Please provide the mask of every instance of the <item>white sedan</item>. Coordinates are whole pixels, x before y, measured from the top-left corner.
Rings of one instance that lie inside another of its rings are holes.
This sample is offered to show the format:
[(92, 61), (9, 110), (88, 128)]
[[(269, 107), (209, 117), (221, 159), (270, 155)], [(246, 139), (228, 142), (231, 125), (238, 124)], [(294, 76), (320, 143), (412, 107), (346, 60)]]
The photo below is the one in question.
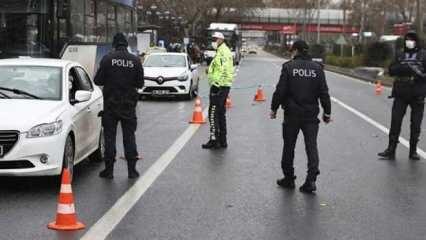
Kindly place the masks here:
[(138, 92), (143, 96), (183, 96), (187, 99), (191, 99), (198, 95), (198, 89), (200, 78), (198, 71), (198, 64), (192, 64), (190, 59), (186, 53), (154, 53), (147, 56), (144, 62), (144, 72), (145, 86)]
[(82, 66), (74, 62), (52, 59), (14, 59), (0, 60), (0, 175), (17, 176), (43, 176), (60, 175), (63, 167), (68, 167), (72, 174), (74, 165), (89, 157), (100, 160), (103, 156), (103, 142), (101, 120), (99, 116), (103, 109), (103, 99), (101, 90), (95, 86), (87, 73)]

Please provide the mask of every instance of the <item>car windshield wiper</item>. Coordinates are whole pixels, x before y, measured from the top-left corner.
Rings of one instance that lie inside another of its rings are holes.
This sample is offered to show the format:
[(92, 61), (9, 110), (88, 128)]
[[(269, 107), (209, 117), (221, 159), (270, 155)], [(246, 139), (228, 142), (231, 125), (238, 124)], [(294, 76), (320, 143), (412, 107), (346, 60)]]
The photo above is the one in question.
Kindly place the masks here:
[(2, 98), (11, 99), (11, 97), (4, 93), (0, 92), (0, 97)]
[(30, 97), (34, 99), (41, 99), (41, 98), (37, 96), (22, 90), (17, 89), (13, 89), (9, 88), (0, 87), (0, 90), (8, 91), (18, 95), (24, 95)]

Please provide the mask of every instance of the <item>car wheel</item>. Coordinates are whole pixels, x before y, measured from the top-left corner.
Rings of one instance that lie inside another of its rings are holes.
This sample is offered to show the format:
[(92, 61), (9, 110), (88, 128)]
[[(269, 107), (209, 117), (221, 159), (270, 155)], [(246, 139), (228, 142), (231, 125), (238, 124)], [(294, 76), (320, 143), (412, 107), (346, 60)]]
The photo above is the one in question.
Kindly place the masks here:
[(102, 127), (101, 130), (98, 145), (98, 149), (89, 157), (91, 161), (98, 162), (102, 162), (104, 158), (105, 150), (105, 145), (104, 132)]
[[(197, 83), (197, 87), (193, 90), (193, 96), (195, 97), (199, 96), (199, 86)], [(198, 81), (199, 83), (199, 80)]]
[(65, 146), (64, 149), (63, 164), (63, 168), (67, 168), (69, 171), (71, 176), (73, 176), (74, 163), (75, 157), (75, 149), (74, 142), (71, 136), (69, 135), (66, 140)]

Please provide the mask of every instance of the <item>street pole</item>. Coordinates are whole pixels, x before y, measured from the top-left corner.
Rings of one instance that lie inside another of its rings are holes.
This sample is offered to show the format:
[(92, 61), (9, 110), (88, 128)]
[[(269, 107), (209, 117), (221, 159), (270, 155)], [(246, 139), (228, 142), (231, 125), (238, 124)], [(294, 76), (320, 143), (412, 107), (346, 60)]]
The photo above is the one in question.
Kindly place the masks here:
[(423, 36), (423, 26), (424, 22), (423, 11), (423, 0), (418, 0), (416, 1), (417, 5), (416, 17), (417, 19), (417, 31), (420, 36)]
[(320, 1), (322, 0), (317, 0), (317, 12), (318, 10), (317, 17), (317, 44), (319, 45), (321, 42), (321, 21), (320, 23), (321, 19), (320, 15), (321, 7), (321, 3)]
[(362, 0), (361, 3), (361, 23), (359, 35), (359, 40), (362, 45), (363, 43), (363, 35), (365, 23), (365, 0)]

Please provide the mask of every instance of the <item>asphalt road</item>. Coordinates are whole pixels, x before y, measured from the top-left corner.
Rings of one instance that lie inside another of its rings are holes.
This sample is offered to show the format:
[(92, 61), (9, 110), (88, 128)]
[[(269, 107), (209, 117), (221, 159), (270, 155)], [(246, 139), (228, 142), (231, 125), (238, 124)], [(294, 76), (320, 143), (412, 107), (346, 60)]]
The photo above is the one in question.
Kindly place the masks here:
[[(234, 87), (231, 93), (234, 107), (228, 112), (230, 149), (213, 152), (202, 150), (200, 146), (208, 138), (208, 125), (190, 129), (186, 144), (176, 150), (176, 140), (188, 131), (188, 121), (192, 113), (193, 101), (157, 100), (144, 101), (138, 106), (139, 124), (137, 139), (144, 159), (138, 166), (144, 178), (138, 181), (128, 181), (125, 161), (118, 162), (113, 182), (96, 177), (103, 166), (98, 163), (84, 162), (76, 168), (73, 186), (78, 216), (87, 226), (86, 230), (73, 233), (60, 233), (46, 229), (47, 223), (54, 220), (58, 185), (54, 178), (0, 178), (0, 239), (79, 239), (87, 233), (106, 233), (108, 239), (123, 239), (164, 240), (173, 239), (214, 240), (252, 240), (313, 239), (317, 240), (376, 239), (396, 240), (403, 239), (416, 240), (425, 239), (426, 200), (426, 159), (416, 162), (408, 160), (408, 151), (405, 146), (399, 145), (397, 160), (391, 162), (379, 160), (375, 155), (387, 145), (387, 136), (377, 125), (389, 128), (391, 100), (387, 99), (388, 88), (382, 96), (374, 96), (374, 86), (333, 73), (326, 73), (331, 93), (336, 100), (333, 105), (333, 124), (321, 126), (319, 140), (321, 174), (318, 183), (317, 195), (305, 195), (295, 191), (286, 191), (276, 187), (275, 180), (281, 177), (280, 162), (282, 145), (280, 120), (269, 120), (268, 115), (271, 96), (278, 78), (283, 60), (265, 53), (246, 57), (239, 68)], [(129, 204), (130, 210), (121, 220), (117, 214), (110, 215), (118, 218), (117, 225), (107, 225), (98, 226), (97, 222), (108, 218), (105, 214), (111, 209), (120, 211), (115, 204), (123, 195), (135, 199), (135, 206)], [(295, 159), (298, 185), (302, 184), (305, 177), (306, 163), (302, 136), (300, 136)], [(253, 97), (258, 84), (264, 85), (268, 101), (264, 103), (253, 103)], [(133, 186), (145, 186), (141, 199), (127, 192)], [(201, 90), (204, 108), (208, 103), (207, 97), (208, 88), (204, 78)], [(161, 170), (149, 168), (168, 158), (170, 162)], [(409, 138), (408, 117), (401, 137)], [(152, 174), (156, 175), (151, 184), (140, 181), (149, 178)], [(419, 148), (426, 149), (425, 134)], [(347, 105), (357, 110), (358, 115), (351, 111)], [(178, 155), (170, 157), (170, 150)], [(120, 140), (118, 151), (122, 152)]]

